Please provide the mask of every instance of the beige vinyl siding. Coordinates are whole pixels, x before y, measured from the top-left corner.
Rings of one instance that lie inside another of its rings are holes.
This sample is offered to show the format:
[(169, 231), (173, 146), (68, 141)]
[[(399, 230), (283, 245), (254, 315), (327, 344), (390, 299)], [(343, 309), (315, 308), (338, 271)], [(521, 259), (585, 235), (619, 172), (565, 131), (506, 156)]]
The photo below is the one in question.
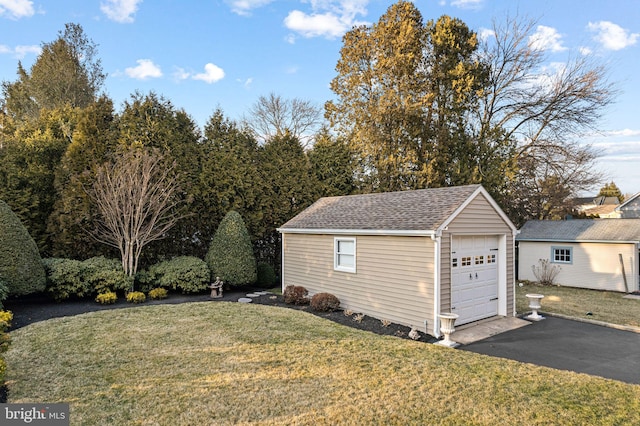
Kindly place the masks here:
[(519, 241), (519, 261), (518, 278), (524, 280), (537, 281), (532, 269), (533, 265), (538, 265), (540, 259), (550, 259), (552, 247), (572, 247), (572, 264), (555, 263), (552, 265), (559, 265), (561, 269), (554, 282), (560, 285), (583, 288), (624, 292), (625, 288), (619, 254), (622, 254), (627, 281), (630, 291), (638, 290), (636, 250), (635, 244), (613, 243), (581, 243), (541, 242)]
[[(389, 320), (396, 323), (414, 327), (433, 335), (432, 323), (433, 315), (433, 252), (434, 242), (428, 237), (375, 236), (360, 236), (339, 235), (356, 239), (356, 273), (334, 271), (334, 235), (300, 234), (284, 234), (283, 236), (284, 263), (283, 268), (284, 280), (283, 285), (301, 285), (307, 288), (311, 294), (322, 292), (332, 293), (340, 299), (342, 307), (376, 318)], [(428, 320), (428, 330), (424, 325), (424, 320)]]
[(441, 266), (442, 273), (441, 300), (441, 311), (450, 311), (451, 297), (451, 286), (450, 267), (451, 241), (452, 235), (505, 235), (507, 252), (506, 256), (507, 296), (507, 313), (512, 316), (514, 300), (513, 287), (515, 275), (514, 238), (511, 227), (507, 224), (489, 202), (482, 194), (478, 194), (455, 218), (449, 225), (443, 235)]

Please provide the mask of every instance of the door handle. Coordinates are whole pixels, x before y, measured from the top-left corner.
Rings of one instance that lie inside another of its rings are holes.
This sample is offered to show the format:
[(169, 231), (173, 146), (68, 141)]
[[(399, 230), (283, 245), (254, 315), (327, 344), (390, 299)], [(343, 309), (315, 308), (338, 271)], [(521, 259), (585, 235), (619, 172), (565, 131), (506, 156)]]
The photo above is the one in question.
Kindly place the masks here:
[(469, 275), (469, 279), (473, 279), (471, 272)]
[(475, 278), (477, 279), (478, 278), (478, 274), (476, 272), (475, 274)]

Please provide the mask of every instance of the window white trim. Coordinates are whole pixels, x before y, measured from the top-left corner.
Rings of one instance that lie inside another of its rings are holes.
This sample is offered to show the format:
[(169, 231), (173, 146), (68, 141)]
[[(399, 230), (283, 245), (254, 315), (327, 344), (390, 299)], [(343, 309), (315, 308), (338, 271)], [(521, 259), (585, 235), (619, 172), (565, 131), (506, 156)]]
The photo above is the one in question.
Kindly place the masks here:
[(551, 263), (569, 264), (573, 264), (573, 247), (569, 246), (551, 246)]
[[(352, 273), (356, 273), (356, 238), (338, 237), (334, 237), (334, 270)], [(347, 244), (340, 244), (345, 243)]]

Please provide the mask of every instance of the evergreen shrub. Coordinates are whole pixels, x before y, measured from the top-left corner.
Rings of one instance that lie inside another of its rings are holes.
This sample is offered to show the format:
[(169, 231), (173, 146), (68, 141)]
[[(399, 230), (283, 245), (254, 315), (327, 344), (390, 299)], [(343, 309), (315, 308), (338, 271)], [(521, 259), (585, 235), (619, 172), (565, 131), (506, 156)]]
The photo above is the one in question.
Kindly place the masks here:
[(264, 262), (257, 263), (257, 286), (264, 288), (271, 288), (275, 285), (277, 278), (273, 267), (269, 264)]
[(46, 292), (50, 295), (57, 301), (61, 301), (73, 297), (77, 297), (81, 298), (91, 294), (91, 289), (89, 285), (83, 278), (83, 262), (71, 259), (51, 258), (43, 259), (43, 263), (47, 276), (47, 281)]
[(59, 301), (74, 297), (82, 298), (95, 294), (101, 294), (107, 292), (125, 291), (132, 288), (133, 279), (125, 274), (119, 261), (115, 259), (109, 259), (99, 256), (82, 261), (67, 259), (50, 258), (42, 260), (47, 274), (47, 291), (55, 300)]
[(145, 274), (140, 276), (141, 279), (145, 280), (146, 284), (152, 287), (159, 287), (177, 289), (184, 293), (197, 293), (208, 289), (211, 274), (207, 263), (201, 259), (191, 256), (180, 256), (168, 261), (164, 261), (151, 266)]
[(46, 282), (46, 276), (39, 252), (35, 242), (21, 222), (5, 202), (0, 200), (0, 280), (8, 290), (8, 295), (17, 296), (40, 292), (45, 290)]
[(231, 286), (240, 286), (255, 283), (257, 278), (257, 266), (252, 244), (248, 231), (240, 214), (234, 211), (230, 211), (221, 222), (215, 234), (205, 259), (211, 271), (211, 279), (218, 277), (227, 284)]
[(100, 294), (109, 291), (113, 292), (133, 290), (133, 277), (128, 276), (123, 270), (121, 261), (116, 259), (108, 259), (102, 256), (98, 256), (83, 261), (83, 275), (84, 279), (88, 284), (94, 293)]

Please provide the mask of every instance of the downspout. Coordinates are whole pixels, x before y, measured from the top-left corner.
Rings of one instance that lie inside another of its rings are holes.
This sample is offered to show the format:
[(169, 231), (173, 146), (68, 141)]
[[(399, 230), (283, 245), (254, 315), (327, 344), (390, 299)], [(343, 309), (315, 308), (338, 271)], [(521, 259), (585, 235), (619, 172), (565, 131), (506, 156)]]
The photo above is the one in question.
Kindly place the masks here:
[(440, 263), (441, 255), (440, 251), (441, 249), (441, 239), (442, 233), (440, 229), (430, 236), (434, 243), (434, 302), (433, 325), (433, 329), (434, 337), (438, 338), (440, 337), (439, 316), (440, 312), (441, 286), (440, 280), (441, 272), (441, 267)]
[(284, 258), (285, 250), (285, 233), (281, 233), (281, 275), (280, 273), (281, 281), (281, 292), (284, 292), (285, 284), (284, 269), (285, 271), (285, 256)]

